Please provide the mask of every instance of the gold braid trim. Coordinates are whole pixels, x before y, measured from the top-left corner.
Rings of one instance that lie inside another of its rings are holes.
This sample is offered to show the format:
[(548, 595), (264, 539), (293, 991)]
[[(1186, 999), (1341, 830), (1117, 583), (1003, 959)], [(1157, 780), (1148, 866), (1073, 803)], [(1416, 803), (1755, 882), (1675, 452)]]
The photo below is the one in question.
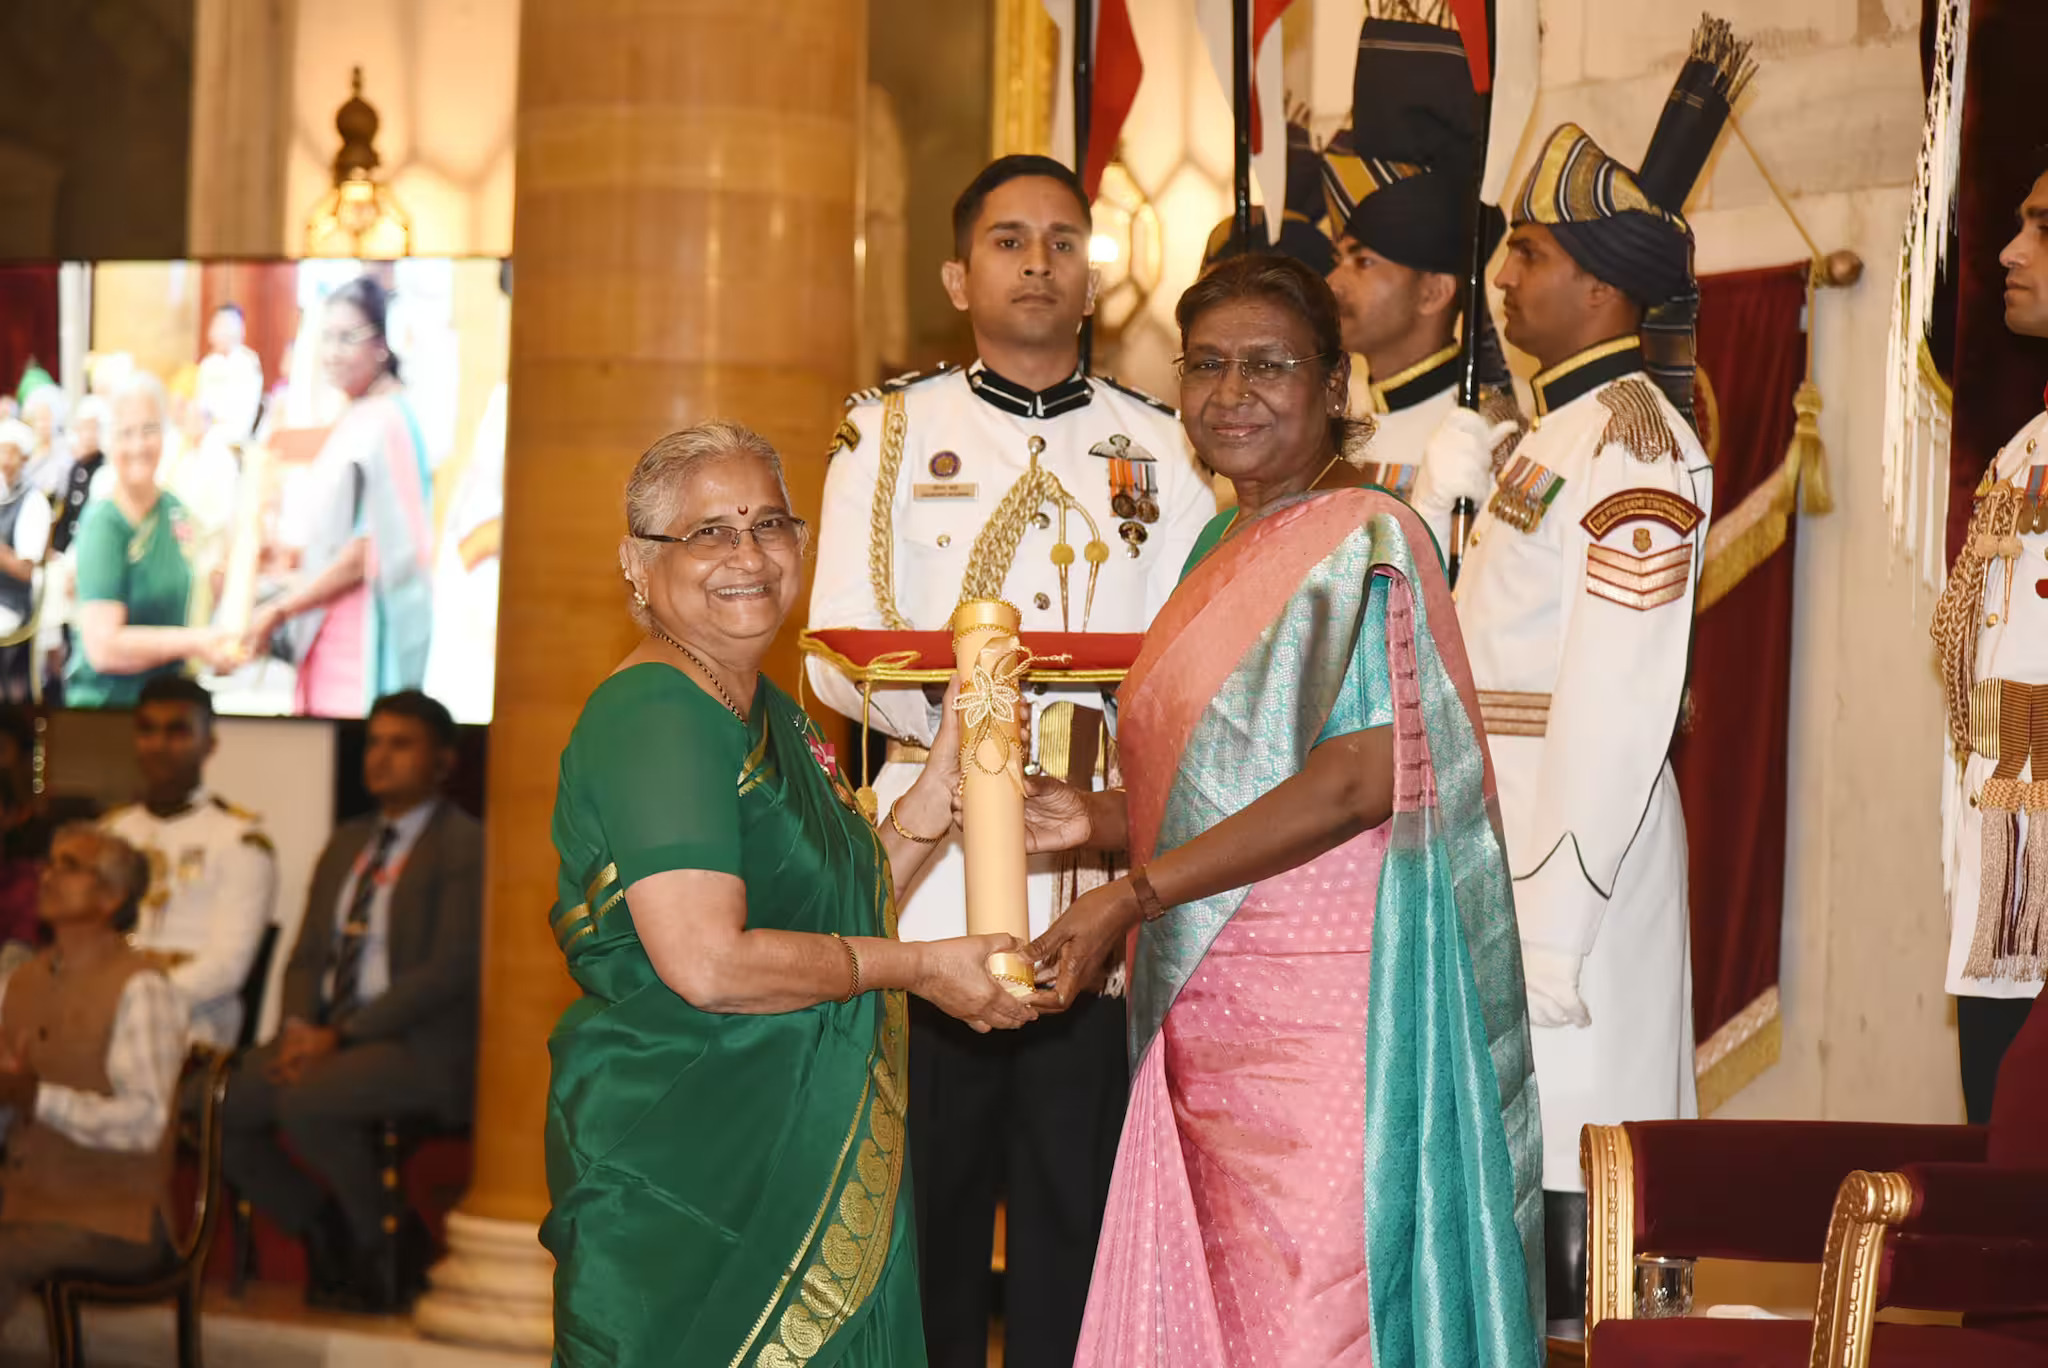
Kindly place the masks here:
[(911, 625), (897, 609), (893, 583), (893, 505), (907, 438), (907, 419), (902, 392), (896, 391), (884, 397), (881, 451), (872, 504), (869, 568), (874, 597), (885, 629), (910, 631)]
[(1048, 500), (1073, 502), (1055, 475), (1038, 464), (1035, 451), (1027, 471), (1006, 493), (976, 538), (961, 589), (960, 602), (1002, 598), (1004, 584), (1031, 516)]
[(2020, 489), (1999, 481), (1982, 497), (1970, 523), (1970, 530), (1935, 607), (1930, 634), (1936, 647), (1948, 718), (1948, 730), (1959, 761), (1972, 751), (1969, 701), (1972, 690), (1984, 592), (1996, 540), (2012, 536), (2023, 504)]
[(1601, 445), (1620, 444), (1638, 460), (1649, 464), (1678, 456), (1677, 440), (1656, 401), (1656, 395), (1650, 384), (1639, 377), (1632, 376), (1601, 389), (1598, 400), (1612, 414), (1601, 439)]

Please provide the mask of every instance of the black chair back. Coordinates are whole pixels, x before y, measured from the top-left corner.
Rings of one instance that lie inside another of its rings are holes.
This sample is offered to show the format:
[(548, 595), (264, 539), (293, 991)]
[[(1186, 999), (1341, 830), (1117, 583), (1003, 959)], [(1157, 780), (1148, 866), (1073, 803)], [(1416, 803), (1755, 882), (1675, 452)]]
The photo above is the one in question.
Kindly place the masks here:
[(252, 1048), (256, 1041), (267, 996), (269, 974), (280, 933), (280, 926), (273, 921), (265, 927), (240, 991), (242, 1018), (237, 1047), (241, 1051)]
[[(82, 1361), (81, 1305), (92, 1302), (144, 1302), (176, 1298), (177, 1363), (183, 1368), (201, 1368), (200, 1305), (203, 1271), (224, 1202), (221, 1168), (222, 1115), (233, 1054), (202, 1044), (193, 1045), (183, 1072), (187, 1081), (197, 1075), (200, 1101), (195, 1132), (180, 1137), (195, 1147), (199, 1181), (189, 1225), (170, 1232), (172, 1259), (157, 1271), (138, 1278), (116, 1279), (93, 1273), (57, 1273), (41, 1285), (53, 1365), (57, 1368), (77, 1368)], [(175, 1113), (169, 1124), (179, 1126)]]
[(222, 1192), (222, 1115), (234, 1053), (195, 1043), (186, 1063), (186, 1077), (198, 1074), (200, 1091), (196, 1133), (191, 1137), (198, 1178), (190, 1224), (184, 1232), (171, 1232), (178, 1272), (194, 1272), (209, 1251), (224, 1203)]

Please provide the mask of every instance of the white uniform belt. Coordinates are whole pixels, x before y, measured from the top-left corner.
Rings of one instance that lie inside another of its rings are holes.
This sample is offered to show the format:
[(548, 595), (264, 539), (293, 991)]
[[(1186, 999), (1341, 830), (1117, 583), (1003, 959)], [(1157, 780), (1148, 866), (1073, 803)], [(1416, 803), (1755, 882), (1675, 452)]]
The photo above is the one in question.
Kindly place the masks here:
[(1479, 690), (1477, 696), (1482, 720), (1488, 735), (1501, 736), (1542, 737), (1546, 735), (1552, 696), (1548, 693)]

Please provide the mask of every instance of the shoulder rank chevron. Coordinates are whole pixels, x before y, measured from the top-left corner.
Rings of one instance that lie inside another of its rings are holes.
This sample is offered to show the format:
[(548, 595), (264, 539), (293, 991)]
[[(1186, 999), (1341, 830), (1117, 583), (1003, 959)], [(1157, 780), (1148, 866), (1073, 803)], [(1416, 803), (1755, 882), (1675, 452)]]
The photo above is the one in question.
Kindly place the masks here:
[(949, 363), (941, 362), (937, 367), (929, 371), (917, 371), (907, 372), (871, 387), (854, 392), (847, 397), (844, 405), (849, 409), (859, 404), (878, 402), (887, 394), (905, 390), (919, 383), (951, 373), (956, 369)]
[(1108, 375), (1096, 374), (1091, 378), (1112, 388), (1120, 393), (1137, 400), (1165, 414), (1178, 418), (1178, 411), (1171, 405), (1145, 392), (1125, 384)]

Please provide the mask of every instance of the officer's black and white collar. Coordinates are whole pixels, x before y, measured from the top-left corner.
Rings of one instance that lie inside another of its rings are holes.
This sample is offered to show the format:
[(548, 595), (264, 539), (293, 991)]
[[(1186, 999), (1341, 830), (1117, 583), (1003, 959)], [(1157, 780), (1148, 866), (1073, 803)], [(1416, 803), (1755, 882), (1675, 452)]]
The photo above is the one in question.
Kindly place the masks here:
[(1539, 418), (1622, 377), (1645, 369), (1638, 336), (1629, 335), (1593, 346), (1536, 375), (1532, 382), (1537, 414)]
[(1442, 350), (1372, 386), (1375, 410), (1382, 413), (1397, 412), (1424, 402), (1449, 388), (1456, 381), (1461, 350), (1460, 344), (1454, 342)]
[(174, 821), (188, 815), (210, 800), (208, 792), (203, 785), (194, 789), (180, 802), (168, 810), (159, 810), (146, 803), (141, 804), (149, 814), (161, 821)]
[(1087, 406), (1092, 400), (1092, 389), (1085, 375), (1079, 368), (1065, 380), (1043, 390), (1035, 391), (1003, 376), (978, 360), (968, 369), (967, 378), (974, 393), (983, 400), (1000, 409), (1018, 416), (1034, 418), (1049, 418)]

